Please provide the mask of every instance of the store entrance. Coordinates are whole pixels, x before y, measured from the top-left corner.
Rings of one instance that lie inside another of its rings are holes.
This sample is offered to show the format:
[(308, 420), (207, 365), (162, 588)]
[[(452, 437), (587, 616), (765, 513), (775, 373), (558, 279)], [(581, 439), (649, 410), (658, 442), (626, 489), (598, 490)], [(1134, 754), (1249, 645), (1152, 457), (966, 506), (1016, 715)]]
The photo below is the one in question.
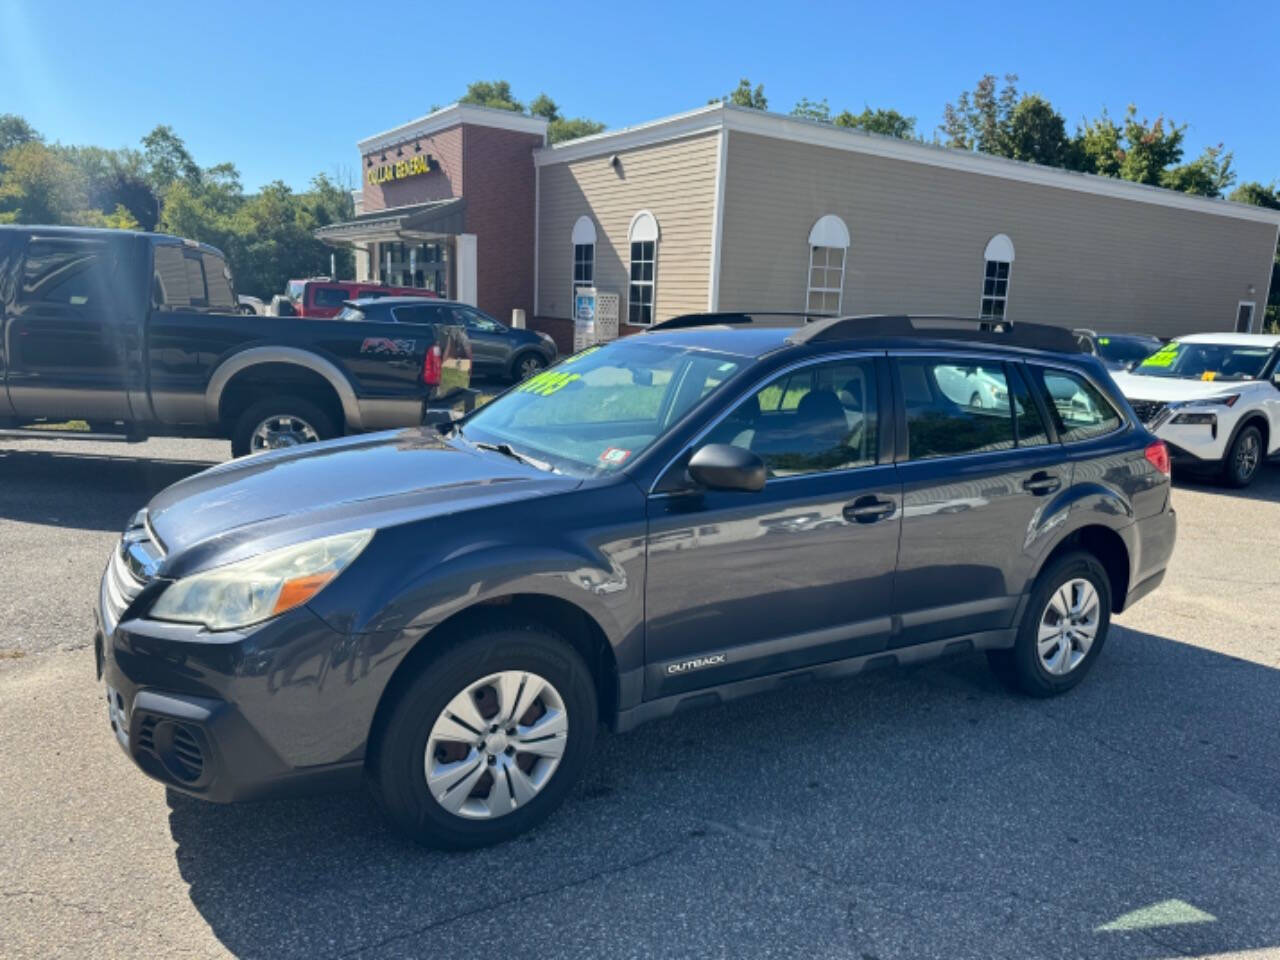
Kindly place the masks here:
[(450, 240), (435, 240), (420, 242), (386, 242), (378, 244), (378, 278), (384, 285), (424, 289), (446, 298), (450, 295), (450, 269), (452, 258), (450, 254)]

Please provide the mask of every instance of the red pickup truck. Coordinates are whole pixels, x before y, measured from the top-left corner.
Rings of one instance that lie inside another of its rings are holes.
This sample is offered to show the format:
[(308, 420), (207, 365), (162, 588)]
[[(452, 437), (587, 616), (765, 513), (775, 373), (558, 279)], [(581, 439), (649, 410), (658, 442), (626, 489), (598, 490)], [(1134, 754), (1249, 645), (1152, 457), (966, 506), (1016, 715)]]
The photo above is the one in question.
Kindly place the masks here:
[(318, 318), (334, 318), (342, 309), (345, 301), (357, 299), (390, 296), (418, 296), (430, 298), (439, 298), (434, 292), (419, 288), (408, 288), (385, 285), (369, 281), (342, 281), (325, 278), (289, 280), (284, 297), (291, 303), (295, 315)]

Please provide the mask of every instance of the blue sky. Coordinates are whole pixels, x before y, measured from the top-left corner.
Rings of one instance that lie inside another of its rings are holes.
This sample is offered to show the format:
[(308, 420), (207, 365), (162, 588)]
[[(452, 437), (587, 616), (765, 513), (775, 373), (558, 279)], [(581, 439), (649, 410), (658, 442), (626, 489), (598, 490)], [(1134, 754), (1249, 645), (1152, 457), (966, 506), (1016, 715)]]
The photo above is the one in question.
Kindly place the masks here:
[(460, 2), (229, 2), (166, 3), (0, 0), (0, 112), (22, 113), (52, 141), (130, 146), (158, 122), (174, 126), (202, 165), (232, 160), (251, 189), (277, 177), (300, 188), (319, 170), (358, 178), (356, 140), (421, 115), (434, 103), (451, 103), (473, 79), (507, 79), (526, 102), (544, 90), (570, 115), (586, 115), (617, 127), (689, 109), (731, 89), (742, 75), (763, 83), (772, 109), (787, 113), (800, 97), (828, 98), (833, 108), (892, 107), (917, 117), (920, 131), (933, 131), (944, 105), (986, 73), (1018, 73), (1021, 89), (1043, 93), (1073, 123), (1106, 107), (1117, 116), (1133, 101), (1142, 113), (1187, 123), (1187, 159), (1219, 141), (1235, 152), (1240, 180), (1280, 180), (1280, 97), (1273, 39), (1280, 33), (1280, 2), (1256, 0), (1216, 6), (1135, 0), (1125, 3), (1024, 5), (803, 2), (523, 4)]

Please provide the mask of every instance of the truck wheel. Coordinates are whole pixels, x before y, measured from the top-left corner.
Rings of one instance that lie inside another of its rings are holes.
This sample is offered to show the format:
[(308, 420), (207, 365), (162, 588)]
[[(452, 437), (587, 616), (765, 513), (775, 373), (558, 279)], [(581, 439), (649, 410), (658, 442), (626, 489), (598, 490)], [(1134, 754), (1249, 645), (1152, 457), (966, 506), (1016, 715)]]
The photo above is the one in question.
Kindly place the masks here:
[(1222, 478), (1229, 486), (1240, 488), (1246, 487), (1252, 482), (1263, 459), (1263, 445), (1261, 432), (1257, 426), (1249, 424), (1239, 431), (1227, 453), (1222, 466)]
[(510, 840), (545, 819), (559, 806), (587, 764), (598, 724), (595, 686), (587, 665), (573, 648), (555, 634), (539, 626), (498, 622), (476, 631), (464, 641), (439, 653), (401, 690), (370, 754), (369, 777), (383, 809), (399, 830), (420, 843), (440, 849), (468, 849)]
[(1103, 647), (1109, 627), (1111, 606), (1110, 580), (1105, 570), (1091, 553), (1080, 551), (1064, 555), (1042, 571), (1031, 591), (1013, 649), (989, 651), (988, 658), (997, 676), (1025, 694), (1042, 698), (1058, 695), (1071, 689), (1083, 679)]
[(231, 437), (233, 457), (285, 448), (335, 437), (338, 431), (329, 415), (314, 403), (301, 397), (284, 395), (259, 401), (249, 406), (236, 420)]

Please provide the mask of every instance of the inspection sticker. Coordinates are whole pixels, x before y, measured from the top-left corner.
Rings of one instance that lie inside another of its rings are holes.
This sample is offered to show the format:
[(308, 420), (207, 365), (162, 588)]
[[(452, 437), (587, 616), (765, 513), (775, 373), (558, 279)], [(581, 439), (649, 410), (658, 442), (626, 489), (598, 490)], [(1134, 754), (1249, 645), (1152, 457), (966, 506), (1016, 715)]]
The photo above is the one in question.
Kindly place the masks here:
[(629, 456), (631, 451), (624, 449), (613, 447), (609, 447), (601, 453), (598, 459), (599, 462), (607, 466), (617, 466), (624, 462)]

